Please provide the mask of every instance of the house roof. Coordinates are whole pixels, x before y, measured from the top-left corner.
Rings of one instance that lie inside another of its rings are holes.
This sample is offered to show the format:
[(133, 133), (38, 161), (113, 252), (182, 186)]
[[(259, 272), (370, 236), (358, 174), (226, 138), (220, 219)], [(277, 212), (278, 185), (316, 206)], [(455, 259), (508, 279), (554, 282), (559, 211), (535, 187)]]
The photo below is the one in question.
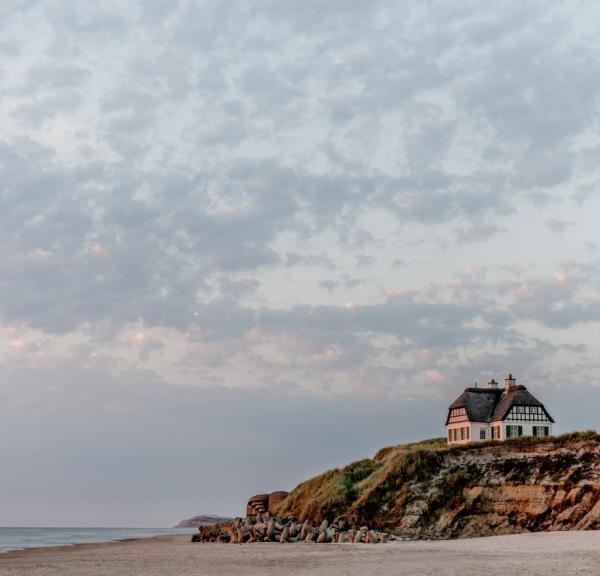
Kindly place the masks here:
[(496, 388), (467, 388), (449, 407), (446, 425), (449, 421), (451, 410), (457, 408), (465, 408), (469, 421), (474, 422), (487, 422), (504, 420), (514, 405), (532, 406), (538, 406), (542, 408), (550, 421), (554, 421), (542, 403), (538, 400), (522, 385), (511, 385), (508, 390)]
[(510, 386), (508, 391), (503, 394), (498, 404), (497, 404), (491, 417), (492, 421), (503, 420), (508, 414), (513, 405), (532, 406), (537, 406), (542, 408), (551, 422), (555, 422), (545, 408), (543, 404), (528, 391), (525, 386), (520, 385)]
[(466, 388), (462, 394), (449, 406), (448, 420), (451, 409), (460, 408), (465, 408), (469, 421), (484, 422), (489, 421), (492, 414), (502, 392), (500, 389)]

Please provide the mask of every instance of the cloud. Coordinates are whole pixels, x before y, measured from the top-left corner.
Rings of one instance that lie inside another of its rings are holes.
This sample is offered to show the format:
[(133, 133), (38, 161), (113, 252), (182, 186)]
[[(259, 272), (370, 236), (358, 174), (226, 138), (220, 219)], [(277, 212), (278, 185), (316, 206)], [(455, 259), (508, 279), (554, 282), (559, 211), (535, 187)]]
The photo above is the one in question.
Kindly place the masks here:
[(339, 282), (332, 280), (323, 280), (319, 282), (319, 286), (324, 289), (331, 292), (333, 291), (339, 286)]
[(485, 224), (481, 223), (479, 224), (475, 224), (466, 229), (465, 228), (461, 228), (456, 231), (456, 239), (458, 243), (478, 242), (486, 240), (495, 235), (501, 233), (503, 229), (493, 224)]
[(553, 279), (544, 279), (526, 280), (516, 286), (513, 310), (517, 317), (534, 319), (552, 328), (565, 329), (577, 324), (595, 322), (600, 321), (600, 310), (595, 299), (586, 294), (585, 286), (587, 282), (579, 271), (560, 271), (555, 273)]
[(376, 257), (371, 255), (365, 254), (357, 254), (355, 257), (355, 262), (357, 267), (363, 267), (367, 268), (373, 265), (377, 261)]
[[(7, 36), (13, 73), (4, 85), (9, 121), (2, 146), (0, 176), (7, 186), (0, 200), (2, 274), (0, 316), (6, 324), (23, 324), (47, 333), (95, 332), (112, 323), (114, 333), (136, 325), (193, 332), (198, 324), (208, 339), (253, 328), (256, 318), (277, 318), (283, 330), (318, 313), (345, 329), (363, 331), (363, 327), (339, 319), (374, 314), (373, 333), (391, 333), (381, 329), (387, 313), (415, 329), (414, 315), (430, 313), (424, 306), (452, 306), (452, 300), (426, 304), (414, 298), (401, 315), (390, 303), (376, 303), (382, 288), (354, 275), (345, 261), (382, 275), (379, 254), (392, 254), (392, 262), (414, 261), (408, 254), (396, 254), (395, 236), (415, 227), (423, 239), (437, 233), (462, 245), (487, 243), (508, 230), (523, 197), (557, 199), (562, 185), (581, 177), (578, 139), (583, 138), (594, 112), (596, 58), (580, 41), (581, 16), (557, 7), (542, 11), (509, 3), (485, 13), (472, 8), (432, 9), (409, 3), (400, 7), (383, 0), (367, 8), (359, 3), (239, 6), (177, 2), (166, 11), (153, 2), (136, 11), (112, 5), (77, 9), (43, 0), (27, 7), (40, 43), (38, 53), (26, 55), (28, 36), (8, 14), (3, 23)], [(372, 293), (349, 315), (342, 306), (322, 303), (314, 294), (269, 305), (283, 274), (295, 285), (304, 273), (331, 298), (340, 290)], [(482, 282), (468, 286), (464, 277), (453, 287), (455, 301), (475, 303), (494, 298), (494, 289)], [(466, 341), (471, 318), (509, 318), (505, 304), (489, 302), (463, 320)], [(555, 324), (571, 324), (566, 318), (586, 315), (587, 306), (564, 302), (554, 307)], [(542, 219), (552, 231), (562, 234), (570, 221), (558, 216), (549, 203)], [(511, 312), (541, 317), (523, 290)], [(437, 340), (434, 320), (417, 340)], [(106, 42), (102, 59), (96, 49), (100, 37)], [(410, 276), (415, 272), (393, 266)], [(581, 152), (589, 156), (592, 143)]]
[[(573, 381), (580, 388), (597, 368), (598, 266), (593, 244), (598, 210), (598, 138), (594, 128), (598, 113), (597, 5), (587, 2), (573, 7), (508, 1), (495, 5), (339, 0), (328, 2), (145, 2), (134, 6), (110, 1), (87, 6), (50, 0), (9, 0), (0, 5), (2, 99), (0, 155), (0, 355), (8, 370), (4, 393), (0, 420), (22, 402), (35, 423), (37, 381), (48, 398), (56, 387), (72, 427), (84, 426), (75, 413), (80, 404), (90, 413), (98, 397), (107, 411), (85, 438), (94, 443), (101, 429), (115, 423), (110, 414), (132, 409), (131, 421), (146, 429), (159, 417), (161, 400), (187, 423), (177, 441), (201, 443), (188, 423), (205, 417), (208, 433), (237, 417), (245, 424), (205, 451), (207, 462), (218, 455), (243, 435), (255, 462), (275, 447), (270, 433), (256, 432), (248, 412), (262, 425), (261, 398), (277, 398), (293, 420), (293, 396), (306, 398), (297, 425), (315, 430), (311, 416), (317, 398), (325, 398), (323, 435), (365, 398), (373, 399), (373, 415), (390, 400), (445, 402), (465, 383), (496, 376), (510, 365), (527, 380), (552, 389)], [(145, 475), (155, 472), (152, 451), (143, 452), (145, 438), (128, 437), (143, 453)], [(178, 484), (191, 479), (203, 463), (193, 459), (195, 472), (178, 473)], [(67, 442), (65, 450), (81, 456), (83, 450)], [(52, 430), (51, 420), (43, 420), (36, 431)], [(235, 398), (234, 387), (248, 403), (247, 411)], [(263, 413), (276, 418), (275, 399)], [(210, 390), (206, 413), (200, 389)], [(234, 418), (227, 417), (229, 401), (236, 407)], [(116, 465), (106, 444), (105, 462)], [(165, 415), (165, 430), (178, 425)], [(61, 427), (54, 441), (68, 438)], [(191, 454), (182, 449), (179, 466)], [(132, 486), (140, 478), (129, 468)]]
[(573, 222), (552, 218), (553, 219), (548, 219), (545, 223), (548, 229), (553, 233), (559, 235), (563, 235), (569, 227), (573, 226)]

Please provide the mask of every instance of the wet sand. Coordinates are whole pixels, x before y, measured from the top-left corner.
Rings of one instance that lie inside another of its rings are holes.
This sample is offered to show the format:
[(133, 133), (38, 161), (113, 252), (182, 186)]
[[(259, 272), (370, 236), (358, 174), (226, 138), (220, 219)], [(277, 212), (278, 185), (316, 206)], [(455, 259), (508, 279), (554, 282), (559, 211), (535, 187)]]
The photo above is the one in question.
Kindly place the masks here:
[(188, 535), (166, 536), (114, 543), (76, 545), (71, 547), (25, 550), (0, 555), (0, 575), (12, 575), (143, 576), (188, 576), (230, 576), (256, 574), (286, 576), (319, 575), (363, 576), (381, 574), (391, 575), (464, 576), (495, 576), (516, 574), (565, 576), (600, 575), (600, 531), (539, 533), (464, 540), (407, 542), (381, 545), (254, 544), (250, 545), (192, 544)]

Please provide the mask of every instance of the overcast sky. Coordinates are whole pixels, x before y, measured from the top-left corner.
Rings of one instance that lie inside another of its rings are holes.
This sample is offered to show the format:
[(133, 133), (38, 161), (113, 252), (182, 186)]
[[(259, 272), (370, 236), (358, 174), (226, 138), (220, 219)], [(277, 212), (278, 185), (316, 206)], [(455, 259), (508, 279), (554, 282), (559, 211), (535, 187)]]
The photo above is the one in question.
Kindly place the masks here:
[(0, 14), (0, 525), (169, 525), (194, 513), (241, 514), (251, 494), (289, 488), (314, 473), (371, 454), (384, 445), (442, 435), (446, 407), (464, 387), (512, 373), (546, 403), (560, 431), (597, 426), (600, 395), (600, 114), (600, 8), (596, 2), (398, 2), (391, 0), (142, 0), (138, 1), (2, 0)]

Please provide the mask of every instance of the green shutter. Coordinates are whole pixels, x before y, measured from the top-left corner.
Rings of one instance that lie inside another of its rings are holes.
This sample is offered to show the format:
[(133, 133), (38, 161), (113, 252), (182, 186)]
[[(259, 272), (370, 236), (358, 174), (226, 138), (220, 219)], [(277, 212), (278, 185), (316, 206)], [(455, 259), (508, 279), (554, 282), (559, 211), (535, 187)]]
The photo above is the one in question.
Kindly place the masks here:
[(522, 436), (523, 434), (523, 428), (522, 426), (518, 426), (518, 436)]
[(545, 436), (549, 436), (549, 428), (550, 427), (546, 426), (544, 428), (544, 434)]
[(509, 438), (510, 436), (510, 426), (506, 426), (506, 438)]

